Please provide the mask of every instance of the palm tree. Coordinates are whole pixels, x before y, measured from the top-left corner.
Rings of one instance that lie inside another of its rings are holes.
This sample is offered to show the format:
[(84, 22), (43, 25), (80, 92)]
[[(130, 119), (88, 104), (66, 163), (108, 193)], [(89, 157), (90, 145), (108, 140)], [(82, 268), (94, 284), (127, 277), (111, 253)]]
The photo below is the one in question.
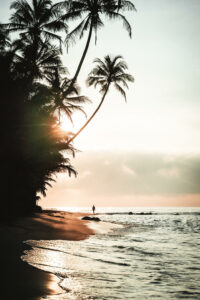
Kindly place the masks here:
[[(69, 176), (74, 175), (76, 176), (77, 173), (71, 164), (69, 158), (63, 155), (63, 151), (70, 152), (74, 157), (75, 151), (73, 147), (66, 147), (67, 138), (57, 134), (58, 125), (56, 123), (56, 118), (51, 114), (51, 107), (44, 104), (41, 108), (40, 101), (31, 101), (26, 104), (27, 118), (30, 125), (35, 124), (38, 126), (26, 126), (23, 131), (24, 140), (23, 143), (23, 153), (21, 161), (23, 182), (26, 182), (27, 191), (29, 198), (29, 204), (33, 207), (35, 206), (37, 193), (42, 193), (45, 197), (47, 186), (51, 187), (51, 182), (56, 181), (51, 177), (59, 172), (67, 172)], [(40, 96), (43, 98), (43, 92)]]
[(84, 110), (83, 109), (79, 104), (91, 101), (87, 97), (83, 96), (80, 96), (80, 90), (78, 86), (74, 85), (71, 90), (71, 93), (66, 93), (71, 82), (71, 80), (66, 77), (62, 78), (61, 74), (62, 75), (66, 73), (64, 69), (60, 71), (59, 68), (56, 67), (52, 73), (50, 73), (47, 79), (50, 84), (51, 88), (51, 92), (53, 100), (53, 109), (52, 107), (53, 112), (57, 111), (58, 113), (58, 122), (60, 125), (61, 112), (64, 112), (72, 123), (73, 123), (72, 117), (72, 113), (75, 111), (80, 111), (85, 114)]
[(117, 0), (79, 0), (81, 1), (73, 0), (70, 1), (63, 1), (57, 4), (60, 7), (67, 8), (67, 13), (62, 16), (62, 19), (67, 21), (74, 20), (82, 18), (82, 21), (70, 32), (68, 34), (66, 38), (67, 47), (69, 46), (70, 42), (74, 42), (76, 37), (82, 38), (85, 32), (89, 30), (86, 44), (81, 58), (74, 76), (68, 89), (70, 91), (78, 76), (82, 66), (84, 60), (87, 53), (93, 32), (95, 33), (95, 43), (97, 39), (97, 30), (104, 26), (101, 15), (103, 15), (111, 19), (119, 19), (123, 21), (124, 26), (128, 32), (131, 38), (131, 26), (125, 17), (118, 11), (131, 10), (135, 10), (135, 7), (131, 1), (121, 1), (120, 5)]
[(35, 56), (38, 48), (40, 44), (43, 44), (45, 39), (52, 40), (56, 40), (61, 44), (62, 40), (60, 36), (55, 33), (62, 30), (64, 30), (66, 33), (67, 27), (64, 21), (59, 18), (59, 11), (58, 7), (53, 5), (51, 0), (32, 0), (32, 6), (25, 0), (14, 0), (11, 5), (10, 8), (15, 10), (10, 19), (10, 23), (4, 24), (9, 32), (20, 32), (20, 40), (28, 37), (31, 41), (33, 46), (33, 51), (32, 55)]
[(103, 61), (98, 58), (95, 59), (96, 66), (89, 74), (87, 80), (87, 84), (90, 86), (94, 85), (94, 87), (100, 86), (100, 91), (103, 95), (101, 100), (98, 106), (94, 112), (84, 125), (80, 129), (68, 142), (69, 143), (73, 141), (81, 132), (88, 124), (91, 121), (98, 111), (103, 103), (111, 85), (113, 85), (122, 95), (126, 100), (126, 94), (124, 88), (128, 88), (127, 81), (134, 82), (134, 78), (129, 74), (125, 72), (128, 68), (126, 63), (122, 59), (124, 58), (121, 56), (117, 56), (112, 59), (108, 54)]
[(31, 83), (35, 80), (47, 79), (49, 75), (54, 71), (55, 67), (62, 68), (62, 65), (60, 57), (60, 52), (59, 48), (51, 44), (47, 38), (44, 43), (39, 45), (34, 57), (32, 55), (32, 51), (31, 38), (27, 37), (22, 41), (18, 40), (14, 42), (14, 46), (17, 50), (18, 55), (17, 55), (15, 60), (16, 64), (16, 68), (21, 75), (32, 79)]

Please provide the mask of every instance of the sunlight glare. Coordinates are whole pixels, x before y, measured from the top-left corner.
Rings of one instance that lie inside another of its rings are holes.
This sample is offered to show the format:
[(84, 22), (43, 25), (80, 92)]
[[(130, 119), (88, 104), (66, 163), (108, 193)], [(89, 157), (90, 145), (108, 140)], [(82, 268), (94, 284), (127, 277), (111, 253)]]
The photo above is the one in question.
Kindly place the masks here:
[(73, 125), (72, 123), (66, 115), (64, 114), (61, 115), (61, 121), (60, 128), (64, 131), (68, 132), (72, 132), (74, 133), (80, 129), (85, 122), (86, 120), (83, 114), (79, 113), (74, 113), (73, 120)]

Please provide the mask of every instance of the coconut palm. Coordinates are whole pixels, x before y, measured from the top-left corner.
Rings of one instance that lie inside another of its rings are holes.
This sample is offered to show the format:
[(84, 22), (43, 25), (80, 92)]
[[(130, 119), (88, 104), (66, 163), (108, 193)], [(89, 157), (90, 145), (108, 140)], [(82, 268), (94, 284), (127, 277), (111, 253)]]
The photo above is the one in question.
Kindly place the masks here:
[[(23, 182), (26, 182), (27, 192), (31, 194), (32, 204), (34, 207), (37, 193), (41, 193), (45, 196), (47, 187), (51, 187), (51, 182), (55, 181), (52, 177), (58, 172), (67, 172), (70, 176), (74, 174), (76, 176), (76, 172), (70, 163), (70, 159), (62, 154), (64, 150), (74, 155), (75, 152), (73, 147), (66, 147), (66, 138), (57, 134), (56, 127), (60, 127), (56, 123), (56, 119), (51, 112), (51, 108), (45, 105), (44, 106), (38, 105), (38, 101), (31, 101), (26, 104), (27, 119), (30, 125), (23, 128), (23, 136), (24, 136), (22, 160), (23, 166), (22, 170)], [(43, 92), (41, 95), (43, 99)], [(31, 126), (35, 124), (37, 126)]]
[(87, 81), (88, 86), (94, 86), (95, 88), (100, 85), (100, 93), (102, 93), (102, 98), (98, 106), (94, 112), (84, 125), (80, 129), (68, 142), (69, 143), (73, 141), (81, 132), (88, 124), (91, 121), (98, 111), (103, 103), (111, 85), (112, 85), (119, 91), (126, 101), (126, 94), (124, 88), (128, 88), (127, 82), (134, 82), (133, 76), (125, 72), (128, 68), (126, 62), (124, 61), (122, 56), (118, 56), (111, 58), (108, 54), (102, 61), (97, 57), (94, 61), (96, 64), (95, 68), (90, 72), (88, 76)]
[(131, 38), (131, 26), (125, 17), (118, 11), (131, 10), (135, 10), (135, 7), (131, 1), (121, 1), (120, 5), (117, 0), (79, 0), (81, 1), (73, 0), (69, 1), (63, 1), (58, 3), (58, 7), (67, 8), (67, 13), (62, 16), (62, 19), (67, 21), (76, 20), (82, 18), (81, 22), (70, 32), (67, 34), (66, 41), (68, 47), (70, 43), (75, 41), (76, 37), (82, 38), (85, 32), (89, 30), (86, 44), (81, 58), (74, 76), (68, 89), (70, 91), (78, 76), (82, 66), (84, 60), (87, 53), (93, 32), (95, 33), (95, 43), (97, 39), (97, 30), (104, 26), (102, 15), (106, 16), (110, 19), (118, 19), (123, 21), (124, 26), (128, 32), (128, 33)]
[(63, 68), (60, 57), (60, 52), (59, 48), (51, 44), (48, 39), (42, 44), (40, 44), (33, 58), (32, 53), (32, 47), (31, 42), (29, 36), (22, 41), (18, 40), (13, 43), (13, 46), (17, 52), (15, 59), (15, 67), (18, 73), (28, 81), (32, 85), (35, 81), (47, 79), (49, 75), (54, 71), (55, 67), (59, 68)]
[(67, 30), (67, 27), (64, 21), (59, 18), (59, 11), (58, 7), (53, 5), (51, 0), (32, 0), (31, 4), (25, 0), (14, 0), (11, 5), (10, 8), (15, 10), (10, 19), (10, 23), (6, 24), (5, 25), (9, 32), (20, 32), (20, 38), (23, 39), (28, 37), (31, 39), (33, 47), (33, 58), (37, 51), (39, 44), (44, 43), (44, 40), (56, 40), (61, 44), (62, 40), (60, 36), (55, 33), (61, 30)]
[(85, 114), (84, 110), (80, 104), (90, 101), (87, 97), (83, 96), (80, 96), (80, 90), (78, 86), (76, 85), (73, 86), (70, 93), (66, 93), (71, 82), (71, 80), (66, 77), (62, 78), (63, 73), (67, 73), (63, 69), (61, 73), (58, 68), (54, 68), (54, 72), (50, 73), (47, 79), (50, 84), (51, 88), (51, 92), (53, 100), (53, 106), (52, 110), (58, 112), (58, 120), (60, 125), (61, 115), (61, 113), (64, 112), (72, 123), (73, 123), (72, 117), (72, 113), (75, 111), (80, 111)]

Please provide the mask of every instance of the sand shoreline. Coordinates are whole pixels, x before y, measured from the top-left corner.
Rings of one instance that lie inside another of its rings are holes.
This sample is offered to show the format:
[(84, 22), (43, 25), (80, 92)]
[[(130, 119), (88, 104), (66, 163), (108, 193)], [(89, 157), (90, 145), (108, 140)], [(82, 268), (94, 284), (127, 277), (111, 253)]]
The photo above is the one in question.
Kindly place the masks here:
[(31, 240), (69, 240), (74, 241), (83, 240), (96, 233), (95, 231), (87, 225), (89, 222), (80, 218), (86, 214), (80, 213), (71, 213), (59, 211), (43, 211), (45, 212), (35, 214), (31, 217), (27, 217), (21, 218), (11, 223), (2, 225), (0, 229), (2, 245), (0, 249), (1, 269), (1, 282), (2, 286), (1, 293), (3, 299), (38, 300), (47, 295), (56, 295), (64, 292), (59, 285), (60, 279), (52, 274), (38, 269), (28, 264), (21, 259), (25, 250), (30, 250), (31, 246), (27, 245), (24, 241)]

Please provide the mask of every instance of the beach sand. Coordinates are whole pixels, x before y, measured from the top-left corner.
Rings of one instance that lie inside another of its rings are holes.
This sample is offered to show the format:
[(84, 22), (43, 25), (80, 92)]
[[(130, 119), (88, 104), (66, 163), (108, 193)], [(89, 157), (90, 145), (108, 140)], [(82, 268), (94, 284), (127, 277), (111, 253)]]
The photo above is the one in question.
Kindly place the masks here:
[(42, 296), (62, 293), (62, 289), (58, 286), (59, 279), (54, 275), (35, 268), (22, 261), (20, 257), (23, 255), (23, 251), (30, 248), (22, 241), (31, 240), (73, 240), (73, 241), (86, 239), (90, 235), (92, 235), (96, 232), (86, 224), (89, 222), (80, 218), (86, 214), (49, 211), (43, 211), (45, 212), (35, 214), (31, 217), (25, 217), (9, 223), (1, 225), (0, 229), (1, 237), (0, 257), (1, 263), (1, 284), (0, 299), (9, 300), (39, 300)]

